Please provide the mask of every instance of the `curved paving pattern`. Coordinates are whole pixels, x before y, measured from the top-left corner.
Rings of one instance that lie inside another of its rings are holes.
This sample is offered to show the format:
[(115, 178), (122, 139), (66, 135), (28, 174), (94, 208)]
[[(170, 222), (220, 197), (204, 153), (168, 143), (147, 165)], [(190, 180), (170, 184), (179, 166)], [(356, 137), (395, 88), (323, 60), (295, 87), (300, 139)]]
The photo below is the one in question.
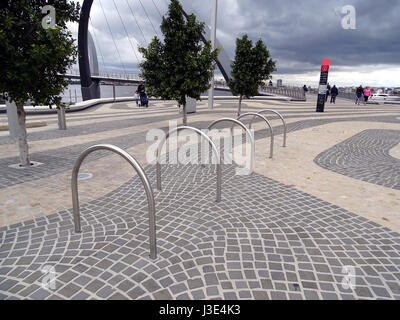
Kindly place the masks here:
[[(81, 206), (83, 234), (74, 234), (72, 214), (69, 210), (0, 229), (0, 299), (198, 299), (212, 298), (219, 299), (400, 299), (400, 234), (378, 225), (329, 203), (260, 175), (234, 176), (234, 166), (224, 166), (222, 203), (215, 203), (215, 179), (213, 166), (163, 166), (163, 192), (156, 192), (157, 210), (157, 230), (159, 255), (156, 261), (148, 257), (148, 243), (147, 206), (143, 189), (137, 177), (105, 196)], [(57, 273), (56, 290), (41, 288), (41, 281), (45, 275), (41, 271), (44, 265), (54, 266)], [(344, 289), (341, 284), (345, 276), (343, 266), (356, 267), (356, 290)], [(154, 167), (149, 166), (146, 170), (154, 184)]]
[[(68, 127), (68, 131), (60, 130), (54, 130), (28, 133), (28, 140), (33, 141), (48, 140), (50, 133), (52, 138), (58, 138), (78, 136), (85, 134), (91, 134), (111, 130), (127, 128), (135, 128), (135, 126), (149, 124), (155, 122), (169, 120), (176, 120), (180, 121), (181, 115), (176, 112), (176, 105), (164, 104), (156, 107), (147, 109), (135, 107), (129, 107), (127, 108), (136, 113), (124, 114), (117, 113), (113, 116), (122, 118), (108, 121), (103, 121), (99, 124), (93, 124), (89, 126), (85, 124), (76, 124), (83, 121), (79, 118), (69, 118), (67, 123)], [(399, 119), (384, 115), (385, 112), (380, 112), (380, 116), (364, 112), (359, 111), (357, 119), (349, 118), (332, 118), (324, 120), (323, 124), (339, 121), (365, 121), (395, 123), (400, 123)], [(309, 109), (302, 111), (286, 111), (282, 113), (286, 119), (304, 118), (304, 112), (309, 112)], [(219, 109), (217, 113), (230, 117), (233, 115), (232, 108), (232, 104), (217, 105)], [(307, 125), (306, 128), (318, 125), (312, 118), (322, 117), (321, 115), (313, 113), (306, 116), (311, 120), (306, 120)], [(8, 136), (0, 136), (0, 145), (14, 143), (13, 137)], [(340, 113), (335, 113), (336, 116), (347, 116), (355, 113), (349, 110), (340, 110)], [(104, 117), (94, 114), (87, 113), (83, 116), (89, 116), (91, 120), (100, 119), (104, 119)], [(203, 124), (199, 122), (190, 121), (190, 124), (202, 128), (206, 128), (209, 122)], [(241, 105), (248, 111), (259, 111), (260, 108), (253, 106)], [(126, 105), (116, 104), (110, 109), (120, 109), (126, 111)], [(202, 115), (212, 115), (214, 111), (206, 111), (202, 110)], [(277, 117), (268, 115), (268, 119), (280, 119)], [(137, 115), (138, 111), (143, 111), (144, 115)], [(159, 112), (168, 112), (160, 117)], [(53, 118), (52, 122), (56, 123), (57, 119)], [(154, 114), (151, 118), (145, 115)]]
[(325, 169), (360, 180), (372, 183), (394, 189), (400, 190), (400, 159), (395, 158), (390, 155), (389, 151), (400, 143), (400, 131), (396, 130), (366, 130), (336, 145), (320, 154), (315, 158), (314, 162)]
[[(10, 169), (8, 166), (19, 162), (19, 157), (13, 157), (0, 159), (0, 189), (22, 183), (52, 176), (66, 170), (72, 170), (73, 164), (83, 150), (95, 144), (113, 144), (118, 146), (123, 149), (129, 148), (144, 142), (146, 139), (147, 130), (142, 132), (134, 133), (80, 144), (76, 144), (66, 147), (31, 154), (31, 160), (47, 164), (44, 166), (40, 166), (30, 169), (29, 175), (25, 170)], [(372, 117), (360, 117), (356, 119), (348, 118), (338, 118), (316, 119), (303, 120), (290, 123), (287, 126), (289, 132), (310, 128), (336, 122), (349, 121), (366, 121), (392, 123), (400, 123), (400, 121), (390, 116)], [(83, 128), (88, 126), (79, 126), (63, 132), (59, 130), (50, 131), (53, 133), (72, 136), (78, 133), (82, 134)], [(255, 139), (264, 139), (270, 135), (268, 128), (261, 130), (257, 130), (254, 135)], [(207, 128), (209, 121), (199, 121), (195, 122), (191, 122), (190, 125), (199, 129)], [(88, 127), (98, 132), (111, 129), (103, 123)], [(127, 120), (110, 121), (109, 125), (113, 124), (115, 126), (121, 125), (121, 121), (125, 123), (130, 123), (129, 127), (137, 123), (129, 119)], [(35, 132), (30, 135), (44, 139), (48, 139), (50, 133), (46, 132)], [(107, 152), (97, 152), (91, 156), (91, 159), (98, 159), (107, 155)], [(275, 135), (283, 134), (283, 124), (273, 128)], [(156, 120), (155, 118), (148, 118), (146, 123), (150, 123)], [(176, 119), (176, 116), (169, 118), (167, 117), (163, 120), (170, 119)], [(168, 127), (160, 128), (166, 132)], [(9, 137), (4, 137), (4, 141), (8, 141)], [(278, 117), (270, 117), (273, 119), (278, 119)], [(144, 119), (138, 119), (139, 122)]]

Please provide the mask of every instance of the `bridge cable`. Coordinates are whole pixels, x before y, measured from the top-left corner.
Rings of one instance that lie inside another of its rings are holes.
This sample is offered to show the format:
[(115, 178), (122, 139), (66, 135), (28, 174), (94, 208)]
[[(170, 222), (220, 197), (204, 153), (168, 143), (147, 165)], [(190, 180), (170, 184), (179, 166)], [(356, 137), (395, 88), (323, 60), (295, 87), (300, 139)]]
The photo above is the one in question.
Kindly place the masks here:
[(150, 19), (146, 10), (141, 0), (139, 0), (140, 3), (144, 11), (146, 16), (152, 27), (154, 31), (157, 35), (160, 39), (160, 37), (157, 31), (156, 30), (156, 29), (151, 21), (151, 19)]
[(157, 11), (161, 19), (162, 19), (162, 16), (160, 11), (157, 6), (153, 0), (151, 0)]
[(132, 15), (134, 18), (136, 24), (143, 37), (144, 42), (146, 45), (146, 47), (148, 43), (147, 42), (144, 34), (141, 28), (140, 27), (140, 26), (132, 9), (128, 1), (129, 0), (125, 0), (130, 10)]
[(96, 49), (98, 48), (100, 53), (103, 67), (106, 73), (108, 74), (108, 72), (105, 65), (104, 58), (101, 48), (100, 44), (96, 35), (95, 28), (93, 24), (90, 15), (89, 18), (89, 22), (92, 28), (93, 32), (94, 40), (96, 44)]
[(106, 23), (108, 27), (110, 33), (118, 54), (120, 61), (122, 65), (122, 67), (124, 71), (125, 75), (127, 75), (126, 69), (121, 57), (120, 53), (117, 46), (111, 29), (107, 18), (105, 12), (101, 3), (101, 0), (99, 0), (100, 6), (103, 12), (104, 18), (105, 16)]
[(139, 59), (135, 49), (134, 48), (134, 47), (131, 40), (124, 23), (119, 11), (116, 5), (115, 0), (113, 0), (114, 5), (118, 14), (120, 20), (123, 26), (125, 32), (128, 38), (128, 40), (130, 44), (134, 54), (138, 62), (139, 62)]

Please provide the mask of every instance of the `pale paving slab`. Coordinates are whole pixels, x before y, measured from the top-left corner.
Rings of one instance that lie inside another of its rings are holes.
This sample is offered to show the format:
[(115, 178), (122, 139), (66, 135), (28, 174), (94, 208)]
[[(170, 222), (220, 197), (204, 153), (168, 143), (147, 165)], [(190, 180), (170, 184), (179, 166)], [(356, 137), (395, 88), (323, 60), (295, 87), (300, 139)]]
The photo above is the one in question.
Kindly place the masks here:
[[(24, 223), (0, 229), (1, 248), (0, 285), (0, 297), (38, 299), (114, 299), (118, 298), (141, 299), (197, 299), (212, 298), (235, 299), (286, 299), (295, 297), (306, 299), (334, 299), (365, 298), (400, 299), (399, 246), (399, 234), (363, 219), (335, 205), (304, 193), (301, 185), (294, 188), (266, 178), (275, 172), (270, 165), (282, 159), (291, 148), (295, 149), (296, 172), (309, 176), (310, 170), (297, 171), (299, 164), (311, 147), (321, 144), (324, 150), (345, 139), (346, 131), (341, 141), (337, 136), (341, 132), (327, 124), (322, 126), (290, 133), (286, 149), (276, 146), (275, 159), (268, 162), (264, 137), (257, 140), (257, 161), (265, 171), (264, 175), (235, 177), (232, 168), (224, 168), (223, 203), (214, 204), (215, 175), (199, 166), (165, 170), (163, 177), (163, 192), (156, 192), (158, 211), (157, 215), (160, 256), (159, 261), (148, 261), (146, 205), (142, 189), (137, 179), (129, 180), (130, 174), (116, 158), (107, 156), (88, 162), (91, 166), (82, 169), (100, 170), (103, 180), (82, 182), (82, 212), (85, 233), (77, 236), (72, 231), (72, 215), (68, 206), (62, 211), (32, 220), (27, 219)], [(49, 263), (55, 266), (59, 275), (56, 292), (40, 289), (42, 273), (39, 268)], [(345, 291), (340, 285), (343, 278), (342, 265), (356, 265), (358, 278), (356, 291)], [(357, 133), (364, 129), (355, 122), (341, 123), (347, 130), (350, 126)], [(154, 183), (154, 168), (148, 166), (147, 171)], [(325, 132), (331, 139), (316, 141), (315, 136), (322, 137)], [(147, 146), (141, 145), (135, 152), (142, 155)], [(306, 140), (299, 138), (307, 130), (312, 132)], [(373, 123), (380, 128), (396, 124)], [(114, 182), (110, 182), (115, 171), (120, 171)], [(287, 168), (283, 168), (279, 173), (286, 174)], [(352, 179), (354, 188), (359, 181)], [(36, 180), (30, 186), (33, 191)]]
[[(31, 182), (27, 182), (2, 189), (0, 195), (0, 201), (3, 205), (0, 208), (0, 226), (8, 225), (38, 217), (45, 216), (60, 210), (67, 209), (72, 207), (71, 184), (71, 170), (67, 170), (57, 174), (53, 175), (47, 178), (37, 179)], [(104, 152), (105, 156), (95, 160), (91, 160), (90, 155), (83, 163), (80, 170), (81, 173), (92, 173), (94, 178), (79, 182), (79, 192), (80, 202), (84, 203), (95, 199), (105, 195), (124, 183), (136, 174), (132, 167), (124, 160), (121, 157)], [(147, 164), (145, 156), (148, 144), (141, 144), (126, 150), (129, 153), (135, 155), (136, 160), (144, 166)]]
[[(84, 130), (78, 135), (71, 135), (72, 129), (63, 132), (64, 136), (54, 139), (48, 139), (47, 130), (42, 140), (35, 140), (30, 143), (32, 153), (41, 151), (45, 153), (65, 147), (67, 153), (83, 142), (94, 144), (100, 140), (105, 141), (110, 138), (119, 145), (118, 141), (128, 141), (128, 146), (132, 144), (129, 134), (142, 133), (151, 128), (156, 128), (169, 125), (167, 120), (152, 122), (155, 115), (167, 116), (180, 122), (180, 116), (172, 103), (166, 103), (158, 102), (154, 108), (144, 109), (138, 109), (132, 104), (110, 104), (88, 110), (81, 113), (73, 113), (67, 114), (73, 124), (84, 124), (88, 129), (95, 125), (101, 127), (101, 131), (90, 134)], [(58, 210), (71, 207), (70, 184), (69, 178), (73, 163), (69, 161), (65, 171), (60, 170), (48, 177), (34, 180), (3, 188), (0, 197), (4, 204), (0, 210), (1, 221), (0, 225), (5, 225), (31, 219), (33, 217), (46, 215)], [(86, 160), (81, 172), (93, 172), (95, 177), (91, 180), (81, 183), (81, 202), (90, 201), (114, 189), (128, 179), (133, 173), (127, 165), (117, 157), (102, 156), (91, 161), (91, 157)], [(369, 113), (391, 115), (397, 108), (373, 108), (369, 107), (358, 109), (356, 113), (344, 114), (354, 108), (344, 109), (343, 107), (329, 106), (328, 112), (322, 115), (316, 114), (312, 102), (292, 104), (293, 103), (273, 102), (246, 101), (243, 111), (255, 111), (265, 108), (273, 108), (289, 115), (286, 121), (289, 125), (309, 119), (326, 119), (335, 118), (335, 120), (355, 118)], [(236, 109), (236, 102), (228, 100), (216, 104), (217, 108), (210, 112), (203, 101), (199, 104), (198, 113), (189, 116), (189, 122), (201, 123), (202, 128), (210, 122), (223, 116), (234, 116)], [(126, 149), (144, 165), (148, 164), (144, 156), (149, 144), (145, 144), (135, 141), (133, 146)], [(116, 119), (134, 120), (138, 118), (151, 120), (145, 124), (124, 128), (116, 128), (120, 123)], [(8, 157), (12, 154), (18, 154), (14, 144), (1, 145), (2, 150), (0, 157)], [(279, 156), (280, 151), (277, 147), (282, 143), (282, 133), (276, 137), (276, 147), (275, 157)], [(258, 130), (265, 130), (265, 124), (258, 122), (253, 126)], [(274, 127), (281, 126), (280, 119), (270, 120)], [(357, 123), (347, 123), (343, 125), (354, 127)], [(296, 117), (292, 118), (292, 113), (298, 111)], [(53, 124), (56, 128), (56, 121), (53, 115)], [(68, 162), (58, 164), (61, 168)], [(295, 136), (298, 132), (293, 132), (289, 136)], [(49, 119), (50, 115), (40, 116)], [(295, 130), (302, 129), (300, 124)], [(142, 134), (140, 140), (146, 140)], [(259, 143), (266, 140), (259, 138)], [(56, 156), (52, 161), (58, 161)], [(118, 170), (113, 169), (118, 166)]]
[[(255, 173), (248, 176), (235, 176), (233, 166), (223, 166), (224, 182), (222, 203), (215, 203), (215, 179), (214, 166), (170, 166), (164, 167), (163, 192), (156, 192), (157, 210), (158, 259), (154, 260), (148, 258), (147, 202), (138, 178), (134, 178), (107, 195), (82, 206), (83, 234), (74, 234), (70, 210), (0, 229), (0, 299), (259, 299), (263, 300), (274, 299), (400, 299), (400, 275), (399, 234), (329, 203)], [(45, 265), (54, 267), (56, 274), (55, 289), (42, 288), (45, 274), (40, 271)], [(341, 284), (345, 277), (344, 266), (353, 266), (356, 276), (355, 289), (346, 289)], [(147, 167), (151, 182), (155, 180), (154, 167)]]
[[(400, 124), (393, 124), (362, 122), (343, 123), (339, 122), (298, 131), (288, 136), (288, 148), (277, 147), (274, 160), (267, 159), (264, 152), (257, 151), (256, 164), (256, 172), (260, 173), (277, 180), (287, 185), (292, 185), (303, 191), (335, 204), (352, 212), (400, 232), (400, 191), (365, 182), (334, 173), (320, 167), (313, 161), (316, 156), (330, 147), (347, 139), (364, 130), (371, 129), (377, 129), (400, 130)], [(266, 142), (258, 140), (256, 150), (265, 150)]]
[[(69, 131), (54, 131), (57, 127), (56, 116), (30, 116), (34, 118), (46, 120), (49, 124), (46, 129), (28, 129), (28, 141), (30, 133), (43, 133), (41, 140), (30, 140), (29, 144), (31, 153), (71, 146), (81, 142), (83, 134), (86, 142), (115, 137), (122, 137), (127, 134), (148, 130), (154, 128), (168, 127), (169, 121), (174, 119), (181, 123), (181, 115), (178, 114), (177, 109), (172, 103), (155, 102), (155, 107), (147, 110), (135, 107), (134, 103), (114, 104), (107, 104), (92, 110), (86, 111), (82, 114), (70, 113), (66, 114)], [(243, 108), (243, 112), (255, 111), (267, 108), (272, 108), (282, 112), (294, 111), (300, 109), (304, 109), (300, 114), (296, 114), (296, 118), (287, 117), (288, 123), (311, 118), (316, 119), (343, 118), (347, 119), (360, 117), (360, 115), (393, 115), (396, 109), (392, 108), (382, 109), (372, 109), (368, 107), (364, 110), (357, 110), (357, 114), (343, 114), (344, 109), (334, 109), (322, 115), (316, 113), (309, 107), (305, 109), (300, 106), (277, 105), (268, 101), (247, 101)], [(189, 115), (189, 122), (194, 123), (200, 121), (212, 121), (222, 117), (236, 117), (236, 102), (228, 100), (216, 104), (215, 109), (210, 112), (204, 102), (199, 102), (198, 113)], [(18, 155), (18, 150), (15, 144), (11, 140), (6, 144), (0, 144), (0, 159)], [(118, 122), (114, 125), (105, 125), (119, 120), (132, 123), (130, 127), (117, 128)], [(79, 134), (71, 135), (72, 131), (77, 124), (85, 126), (78, 129)], [(116, 112), (115, 106), (126, 106), (123, 112)], [(144, 124), (136, 123), (137, 119), (151, 121)], [(159, 119), (166, 116), (167, 120), (157, 121), (153, 120), (156, 115)], [(94, 133), (90, 133), (91, 127), (101, 127)], [(231, 106), (231, 108), (219, 108), (221, 104)], [(280, 124), (279, 120), (272, 120), (273, 125)], [(255, 128), (262, 128), (262, 124), (256, 124)], [(351, 109), (345, 111), (350, 113)], [(267, 118), (271, 115), (266, 114)]]
[(399, 144), (393, 148), (389, 151), (390, 156), (394, 157), (395, 158), (400, 159), (400, 144)]

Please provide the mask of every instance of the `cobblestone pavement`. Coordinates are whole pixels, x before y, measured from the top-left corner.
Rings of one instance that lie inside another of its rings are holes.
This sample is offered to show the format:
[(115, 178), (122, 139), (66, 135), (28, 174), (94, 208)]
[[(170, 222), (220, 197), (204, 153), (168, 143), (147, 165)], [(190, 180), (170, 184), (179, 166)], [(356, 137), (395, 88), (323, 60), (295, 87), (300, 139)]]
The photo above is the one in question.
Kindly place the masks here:
[[(4, 135), (0, 136), (0, 200), (8, 203), (0, 207), (0, 217), (8, 216), (0, 226), (0, 299), (395, 299), (400, 300), (400, 234), (364, 218), (321, 198), (322, 194), (311, 195), (300, 188), (281, 183), (268, 177), (268, 171), (274, 162), (266, 162), (262, 151), (257, 158), (261, 171), (250, 176), (235, 176), (233, 166), (223, 166), (222, 202), (215, 203), (215, 170), (213, 166), (163, 165), (163, 192), (156, 191), (158, 259), (149, 259), (147, 204), (143, 188), (136, 177), (131, 179), (119, 162), (104, 151), (89, 155), (85, 168), (98, 174), (87, 184), (80, 182), (81, 207), (83, 234), (74, 233), (69, 188), (69, 180), (73, 162), (86, 147), (101, 143), (110, 143), (129, 150), (144, 163), (146, 133), (151, 128), (167, 129), (168, 120), (181, 120), (172, 103), (160, 103), (145, 110), (139, 110), (128, 104), (119, 103), (94, 108), (81, 113), (67, 114), (68, 131), (58, 131), (56, 117), (47, 115), (39, 118), (48, 122), (48, 129), (29, 130), (33, 160), (45, 164), (29, 170), (10, 169), (8, 165), (18, 162), (11, 139)], [(308, 142), (296, 140), (302, 130), (342, 122), (351, 127), (357, 122), (396, 129), (400, 121), (398, 106), (368, 106), (357, 110), (350, 102), (327, 107), (326, 114), (315, 114), (315, 102), (299, 103), (273, 102), (274, 106), (264, 102), (248, 102), (242, 109), (251, 112), (270, 107), (282, 112), (288, 121), (288, 148), (276, 149), (275, 165), (285, 150), (296, 144), (295, 159)], [(375, 161), (379, 166), (364, 165), (362, 174), (383, 182), (391, 180), (388, 211), (396, 211), (398, 191), (394, 187), (398, 175), (397, 162), (390, 166), (388, 152), (398, 141), (398, 130), (367, 130), (348, 140), (348, 149), (339, 147), (334, 153), (340, 160), (334, 159), (329, 149), (321, 154), (321, 161), (332, 167), (332, 160), (340, 164)], [(220, 102), (215, 110), (209, 111), (205, 103), (197, 114), (189, 116), (190, 125), (201, 129), (217, 118), (234, 116), (233, 102)], [(256, 124), (255, 138), (259, 142), (270, 134), (260, 122)], [(278, 142), (284, 129), (279, 119), (270, 116)], [(50, 279), (49, 267), (54, 267), (56, 282), (55, 289), (41, 286)], [(316, 155), (331, 145), (324, 144), (307, 161), (324, 173), (328, 172), (312, 163)], [(154, 166), (144, 167), (154, 187), (155, 183)], [(351, 271), (355, 271), (355, 289), (348, 288), (348, 281), (354, 280)], [(39, 218), (28, 213), (39, 209), (44, 211)], [(380, 169), (389, 172), (390, 178), (378, 174)], [(354, 187), (363, 182), (355, 180)], [(319, 141), (314, 133), (310, 136)], [(281, 172), (279, 165), (274, 170)], [(7, 221), (22, 221), (16, 224)]]
[[(224, 166), (222, 203), (215, 203), (215, 179), (213, 166), (170, 166), (163, 167), (163, 192), (156, 192), (157, 214), (158, 259), (152, 261), (148, 256), (148, 237), (147, 206), (143, 189), (136, 177), (106, 196), (83, 205), (81, 209), (83, 234), (74, 234), (72, 214), (69, 210), (0, 229), (0, 299), (252, 299), (400, 299), (400, 234), (378, 225), (338, 207), (258, 174), (247, 176), (235, 176), (233, 166)], [(54, 290), (42, 287), (42, 282), (46, 283), (49, 274), (42, 273), (43, 266), (54, 266), (56, 273), (56, 286)], [(355, 290), (342, 285), (347, 275), (343, 266), (355, 267)], [(146, 170), (154, 184), (154, 167), (147, 167)]]
[(323, 168), (360, 180), (395, 189), (400, 190), (400, 160), (390, 156), (389, 151), (400, 143), (400, 131), (394, 130), (366, 130), (338, 144), (318, 155), (314, 161)]
[[(101, 125), (97, 124), (90, 126), (83, 124), (78, 124), (83, 119), (69, 119), (67, 124), (74, 124), (67, 131), (59, 130), (55, 130), (51, 132), (52, 138), (58, 138), (78, 136), (85, 134), (99, 133), (107, 130), (127, 128), (133, 128), (138, 125), (150, 124), (162, 120), (173, 120), (180, 119), (180, 116), (175, 113), (171, 113), (160, 116), (153, 108), (148, 111), (155, 115), (151, 117), (137, 115), (133, 118), (125, 119), (128, 116), (123, 114), (121, 119), (116, 119), (108, 121), (101, 121)], [(340, 107), (334, 114), (336, 116), (341, 116), (341, 118), (329, 119), (330, 122), (341, 121), (355, 121), (351, 118), (346, 118), (346, 116), (357, 114), (357, 121), (387, 122), (390, 123), (400, 123), (400, 119), (389, 115), (385, 116), (386, 111), (378, 113), (381, 115), (372, 114), (368, 110), (355, 113), (354, 110), (348, 110)], [(305, 128), (316, 125), (321, 122), (311, 120), (322, 115), (310, 112), (308, 107), (307, 111), (286, 111), (282, 112), (286, 119), (304, 118), (304, 113), (307, 113), (308, 122), (305, 126), (299, 128)], [(232, 112), (232, 104), (218, 104), (218, 114), (222, 117), (230, 117), (234, 116)], [(28, 133), (28, 141), (37, 141), (49, 139), (49, 132), (44, 131)], [(210, 122), (202, 121), (194, 121), (189, 124), (199, 128), (207, 127)], [(156, 109), (162, 111), (167, 110), (171, 111), (172, 108), (176, 108), (171, 104), (159, 104)], [(10, 136), (0, 136), (0, 145), (14, 143)], [(245, 108), (245, 112), (258, 112), (260, 108), (245, 104), (243, 104), (243, 108)], [(115, 106), (109, 108), (112, 110), (125, 110), (130, 111), (133, 109), (124, 104), (118, 104), (119, 108)], [(101, 114), (90, 117), (91, 120), (100, 119), (105, 119), (104, 115)], [(202, 111), (202, 115), (212, 115), (215, 111)], [(270, 119), (278, 119), (278, 117), (265, 114)], [(393, 107), (394, 111), (399, 107)], [(260, 120), (256, 120), (253, 122), (260, 122)], [(299, 121), (301, 124), (303, 121)]]
[[(43, 152), (38, 152), (32, 155), (32, 160), (42, 163), (46, 163), (46, 166), (39, 166), (31, 169), (29, 174), (20, 170), (10, 170), (9, 165), (19, 162), (18, 157), (13, 157), (0, 159), (0, 189), (6, 187), (54, 175), (68, 169), (72, 170), (73, 164), (83, 150), (95, 144), (107, 143), (108, 144), (115, 144), (124, 149), (128, 148), (143, 142), (146, 140), (147, 131), (142, 132), (135, 133), (104, 139), (100, 139), (95, 142), (88, 142), (60, 148), (53, 150), (47, 150)], [(354, 119), (344, 118), (329, 118), (327, 119), (310, 119), (292, 122), (287, 125), (288, 132), (293, 132), (304, 129), (340, 121), (354, 121)], [(368, 117), (359, 117), (356, 121), (364, 121), (394, 123), (400, 123), (400, 120), (390, 116), (383, 116), (379, 117), (373, 116)], [(270, 132), (267, 128), (262, 130), (257, 130), (254, 135), (255, 139), (263, 139), (270, 136)], [(191, 122), (190, 125), (199, 129), (205, 129), (210, 123), (210, 121), (198, 121), (196, 122)], [(274, 128), (274, 134), (277, 135), (283, 134), (283, 125), (279, 125)], [(107, 152), (99, 152), (91, 156), (92, 160), (106, 156)], [(45, 137), (47, 133), (40, 133), (39, 140)], [(169, 127), (163, 127), (162, 130), (167, 131)], [(67, 132), (73, 136), (74, 132)], [(97, 126), (99, 131), (102, 126)], [(108, 128), (102, 128), (103, 131)], [(261, 121), (254, 121), (255, 123)]]

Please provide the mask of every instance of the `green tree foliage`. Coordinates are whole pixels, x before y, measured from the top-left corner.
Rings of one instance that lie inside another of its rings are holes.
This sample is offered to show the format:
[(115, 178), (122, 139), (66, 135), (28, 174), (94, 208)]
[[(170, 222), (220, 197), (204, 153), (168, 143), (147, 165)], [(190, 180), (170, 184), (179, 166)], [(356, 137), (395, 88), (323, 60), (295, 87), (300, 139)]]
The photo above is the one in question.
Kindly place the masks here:
[(147, 48), (141, 47), (139, 49), (145, 60), (140, 64), (141, 70), (141, 76), (145, 81), (149, 94), (158, 97), (168, 100), (177, 100), (183, 107), (183, 124), (187, 125), (186, 108), (186, 96), (199, 100), (201, 93), (209, 89), (211, 80), (218, 55), (218, 49), (212, 50), (210, 41), (205, 45), (201, 44), (202, 35), (205, 26), (203, 22), (198, 22), (194, 14), (192, 14), (185, 19), (181, 5), (178, 0), (172, 0), (169, 6), (167, 17), (163, 17), (161, 27), (164, 38), (163, 42), (155, 36)]
[[(76, 59), (77, 51), (72, 35), (67, 28), (67, 22), (78, 22), (80, 9), (79, 4), (65, 0), (42, 1), (38, 0), (2, 0), (0, 7), (0, 91), (8, 100), (16, 102), (20, 126), (22, 131), (18, 140), (20, 151), (21, 164), (27, 166), (29, 162), (28, 147), (26, 142), (25, 113), (23, 106), (25, 101), (31, 100), (34, 105), (62, 105), (60, 94), (67, 87), (68, 81), (58, 74), (64, 74)], [(52, 5), (55, 9), (56, 16), (54, 28), (43, 28), (42, 21), (46, 14), (41, 13), (43, 5)]]
[(252, 42), (246, 34), (240, 39), (236, 39), (236, 47), (235, 58), (232, 64), (232, 78), (228, 84), (233, 94), (240, 96), (239, 102), (238, 115), (239, 117), (241, 110), (241, 104), (243, 97), (249, 98), (258, 94), (258, 90), (264, 79), (269, 79), (271, 73), (276, 71), (276, 62), (271, 59), (269, 51), (260, 38), (254, 46)]

